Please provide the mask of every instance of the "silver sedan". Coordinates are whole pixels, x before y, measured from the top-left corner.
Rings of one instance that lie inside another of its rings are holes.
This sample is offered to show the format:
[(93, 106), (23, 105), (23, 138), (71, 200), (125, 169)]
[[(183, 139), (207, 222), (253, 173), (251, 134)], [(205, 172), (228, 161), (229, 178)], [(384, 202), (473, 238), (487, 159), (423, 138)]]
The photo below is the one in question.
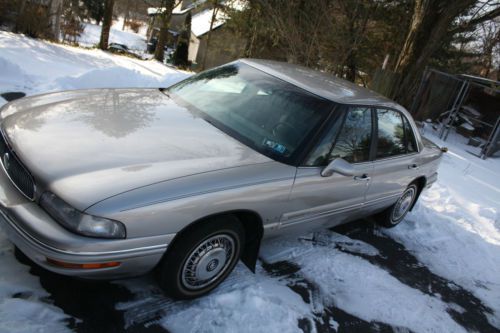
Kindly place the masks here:
[(403, 107), (372, 92), (326, 74), (289, 64), (258, 60), (240, 60), (193, 76), (167, 89), (108, 89), (71, 91), (28, 97), (8, 104), (1, 109), (0, 153), (2, 168), (0, 172), (0, 224), (18, 249), (42, 267), (61, 274), (97, 279), (117, 278), (142, 274), (155, 268), (159, 284), (168, 295), (177, 298), (194, 298), (209, 292), (228, 276), (240, 258), (253, 271), (262, 238), (287, 233), (303, 233), (309, 230), (334, 226), (374, 214), (382, 226), (392, 227), (401, 222), (422, 191), (436, 180), (441, 151), (437, 146), (421, 138), (413, 120)]

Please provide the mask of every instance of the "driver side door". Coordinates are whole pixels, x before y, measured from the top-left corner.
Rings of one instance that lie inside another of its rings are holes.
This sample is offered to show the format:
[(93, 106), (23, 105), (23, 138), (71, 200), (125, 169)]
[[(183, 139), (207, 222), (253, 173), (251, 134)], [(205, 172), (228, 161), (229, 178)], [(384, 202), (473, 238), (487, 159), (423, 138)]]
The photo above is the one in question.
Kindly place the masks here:
[[(373, 170), (373, 165), (370, 160), (373, 123), (373, 113), (371, 107), (358, 107), (354, 106), (347, 108), (338, 114), (331, 124), (329, 129), (322, 139), (312, 151), (302, 166), (298, 167), (295, 181), (290, 196), (290, 207), (294, 208), (281, 216), (281, 227), (296, 227), (300, 230), (334, 226), (356, 218), (365, 201), (365, 196), (371, 184), (371, 177)], [(342, 158), (351, 164), (354, 170), (354, 176), (345, 176), (335, 172), (327, 177), (321, 175), (321, 171), (335, 158)]]

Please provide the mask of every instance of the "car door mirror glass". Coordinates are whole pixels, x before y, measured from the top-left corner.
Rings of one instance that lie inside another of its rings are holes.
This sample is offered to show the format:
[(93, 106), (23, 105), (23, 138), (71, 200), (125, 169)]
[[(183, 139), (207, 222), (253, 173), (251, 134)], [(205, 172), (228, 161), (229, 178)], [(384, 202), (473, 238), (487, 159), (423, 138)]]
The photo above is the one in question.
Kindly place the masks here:
[(321, 176), (325, 177), (329, 177), (330, 176), (334, 173), (338, 173), (345, 176), (353, 176), (355, 172), (353, 165), (345, 160), (341, 158), (337, 158), (333, 160), (321, 171)]

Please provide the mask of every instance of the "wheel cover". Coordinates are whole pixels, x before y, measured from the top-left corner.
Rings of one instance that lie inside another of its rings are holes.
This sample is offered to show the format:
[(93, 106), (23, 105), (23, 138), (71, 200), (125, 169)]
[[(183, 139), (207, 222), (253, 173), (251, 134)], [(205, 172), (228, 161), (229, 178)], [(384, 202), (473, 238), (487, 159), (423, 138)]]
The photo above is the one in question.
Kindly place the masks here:
[(414, 188), (410, 186), (403, 194), (396, 203), (391, 215), (391, 221), (393, 222), (397, 222), (407, 213), (410, 208), (414, 198), (416, 192)]
[(233, 261), (235, 254), (235, 243), (234, 238), (226, 234), (218, 234), (207, 239), (200, 243), (189, 255), (183, 267), (181, 274), (181, 281), (185, 288), (193, 290), (201, 289), (216, 281), (219, 277), (223, 275)]

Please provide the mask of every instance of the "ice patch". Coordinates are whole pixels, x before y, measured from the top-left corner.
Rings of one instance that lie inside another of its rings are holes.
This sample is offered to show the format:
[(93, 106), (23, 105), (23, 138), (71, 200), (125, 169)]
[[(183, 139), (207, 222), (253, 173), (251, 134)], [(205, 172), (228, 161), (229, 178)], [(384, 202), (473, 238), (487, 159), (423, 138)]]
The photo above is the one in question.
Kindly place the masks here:
[(29, 273), (29, 267), (22, 265), (14, 258), (12, 246), (7, 240), (5, 235), (0, 230), (0, 332), (24, 333), (37, 332), (72, 332), (66, 326), (64, 321), (70, 318), (60, 309), (55, 306), (44, 301), (45, 297), (49, 296), (47, 292), (41, 287), (37, 278)]

